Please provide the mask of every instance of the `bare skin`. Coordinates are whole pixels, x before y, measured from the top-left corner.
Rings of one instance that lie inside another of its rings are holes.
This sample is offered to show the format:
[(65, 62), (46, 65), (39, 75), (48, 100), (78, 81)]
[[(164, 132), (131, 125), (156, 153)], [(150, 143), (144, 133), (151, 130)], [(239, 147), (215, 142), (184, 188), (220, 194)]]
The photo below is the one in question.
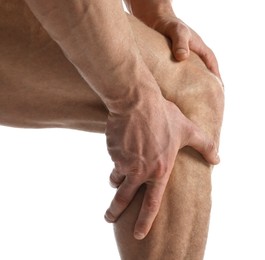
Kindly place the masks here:
[(212, 72), (221, 79), (217, 60), (213, 52), (204, 42), (198, 34), (187, 25), (180, 19), (176, 15), (173, 9), (172, 4), (172, 0), (148, 0), (144, 1), (140, 0), (123, 0), (126, 4), (128, 9), (134, 16), (138, 18), (151, 28), (152, 28), (159, 32), (170, 39), (172, 43), (171, 46), (172, 53), (176, 60), (180, 61), (184, 60), (189, 57), (191, 51), (195, 52), (202, 60), (210, 71)]
[[(78, 129), (86, 131), (105, 132), (108, 111), (99, 96), (92, 90), (70, 62), (66, 59), (58, 45), (50, 38), (33, 16), (27, 6), (18, 1), (14, 4), (0, 5), (0, 36), (1, 40), (0, 47), (1, 60), (0, 65), (0, 124), (18, 127), (30, 127), (34, 128), (55, 127)], [(200, 154), (191, 148), (185, 148), (179, 151), (170, 179), (165, 192), (159, 213), (149, 234), (144, 240), (138, 241), (133, 238), (134, 226), (142, 203), (144, 192), (144, 186), (137, 194), (130, 205), (124, 212), (115, 224), (115, 232), (120, 253), (122, 259), (148, 259), (153, 260), (170, 259), (202, 259), (206, 243), (211, 203), (210, 195), (211, 189), (211, 174), (212, 168), (203, 158)], [(209, 72), (203, 63), (196, 55), (192, 54), (187, 61), (179, 63), (174, 61), (167, 40), (159, 34), (143, 25), (132, 17), (128, 17), (129, 21), (145, 64), (154, 76), (165, 98), (178, 106), (185, 116), (202, 129), (218, 144), (223, 108), (223, 91), (219, 80)], [(113, 185), (119, 186), (120, 181), (112, 178)]]
[(107, 146), (110, 156), (114, 163), (114, 168), (110, 177), (118, 181), (120, 185), (105, 215), (105, 219), (109, 222), (115, 222), (130, 203), (137, 191), (143, 183), (147, 185), (143, 203), (135, 225), (135, 238), (142, 239), (147, 235), (158, 212), (166, 186), (170, 176), (178, 150), (185, 146), (190, 146), (199, 151), (210, 164), (217, 164), (219, 160), (215, 142), (190, 120), (186, 117), (176, 105), (164, 98), (157, 82), (143, 59), (135, 39), (132, 29), (123, 9), (121, 0), (81, 0), (77, 1), (51, 0), (24, 0), (53, 40), (57, 42), (67, 58), (76, 68), (85, 80), (98, 95), (109, 111), (106, 128)]

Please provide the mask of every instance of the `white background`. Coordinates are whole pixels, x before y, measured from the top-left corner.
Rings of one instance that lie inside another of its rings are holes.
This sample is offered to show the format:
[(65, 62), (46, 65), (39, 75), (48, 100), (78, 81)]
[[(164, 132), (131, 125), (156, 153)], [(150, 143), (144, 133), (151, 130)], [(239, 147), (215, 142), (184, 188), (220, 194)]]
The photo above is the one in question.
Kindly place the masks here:
[[(113, 166), (107, 154), (104, 136), (77, 131), (52, 129), (46, 130), (25, 130), (0, 127), (0, 260), (28, 259), (47, 259), (51, 260), (68, 259), (106, 259), (115, 260), (119, 258), (112, 232), (112, 226), (104, 222), (103, 215), (114, 193), (108, 184), (108, 176)], [(265, 224), (264, 203), (265, 199), (264, 178), (265, 171), (263, 146), (265, 145), (263, 124), (265, 107), (264, 96), (264, 48), (265, 44), (264, 31), (265, 19), (261, 0), (246, 1), (242, 0), (227, 1), (192, 0), (188, 1), (175, 1), (174, 5), (177, 15), (196, 31), (214, 51), (219, 61), (221, 73), (225, 84), (226, 104), (220, 151), (221, 164), (214, 169), (213, 178), (213, 205), (208, 243), (204, 260), (265, 260), (264, 244)]]

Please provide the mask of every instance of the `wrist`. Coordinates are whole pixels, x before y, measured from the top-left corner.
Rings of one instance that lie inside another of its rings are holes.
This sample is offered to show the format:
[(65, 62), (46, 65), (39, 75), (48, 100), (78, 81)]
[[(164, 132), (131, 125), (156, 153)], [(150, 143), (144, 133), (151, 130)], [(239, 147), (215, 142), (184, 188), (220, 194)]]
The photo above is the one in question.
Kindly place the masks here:
[(125, 115), (135, 110), (139, 110), (145, 108), (143, 107), (147, 107), (150, 103), (154, 104), (160, 101), (163, 97), (161, 92), (157, 84), (150, 84), (150, 85), (145, 82), (137, 82), (136, 84), (132, 84), (130, 88), (126, 87), (128, 90), (126, 94), (120, 95), (116, 98), (112, 98), (104, 97), (103, 101), (111, 114), (120, 114)]
[(131, 13), (150, 27), (153, 28), (159, 19), (164, 16), (172, 16), (174, 15), (174, 11), (171, 2), (171, 0), (164, 0), (150, 1), (134, 0), (130, 0), (129, 3), (129, 9)]

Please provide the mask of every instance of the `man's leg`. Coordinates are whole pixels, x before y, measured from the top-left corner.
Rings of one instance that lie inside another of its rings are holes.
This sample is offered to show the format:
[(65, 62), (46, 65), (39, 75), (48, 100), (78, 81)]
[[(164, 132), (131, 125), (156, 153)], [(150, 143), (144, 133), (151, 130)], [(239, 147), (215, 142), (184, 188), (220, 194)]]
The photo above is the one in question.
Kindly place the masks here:
[(24, 1), (16, 0), (0, 0), (0, 84), (0, 124), (9, 126), (38, 128), (51, 127), (73, 128), (87, 131), (104, 132), (107, 118), (107, 111), (100, 99), (85, 82), (70, 62), (68, 62), (57, 44), (50, 38), (30, 11)]
[[(16, 8), (12, 9), (17, 20), (6, 18), (2, 13), (6, 14), (6, 10), (1, 10), (0, 20), (3, 26), (5, 21), (9, 30), (1, 30), (1, 39), (6, 39), (0, 43), (1, 60), (0, 67), (0, 122), (4, 124), (23, 127), (62, 127), (104, 132), (105, 126), (107, 111), (100, 100), (83, 80), (62, 54), (58, 47), (46, 34), (36, 22), (26, 7), (19, 1), (0, 1), (9, 2), (8, 6), (9, 10), (14, 2)], [(115, 224), (115, 234), (122, 259), (143, 259), (147, 260), (174, 259), (202, 259), (206, 242), (211, 202), (210, 196), (211, 188), (211, 168), (198, 153), (190, 148), (186, 148), (179, 152), (172, 175), (165, 193), (160, 212), (148, 237), (142, 241), (138, 241), (133, 238), (133, 229), (139, 208), (141, 204), (144, 187), (139, 191), (129, 207)], [(173, 60), (166, 40), (162, 36), (130, 17), (130, 21), (138, 44), (145, 61), (160, 85), (164, 96), (178, 105), (182, 112), (218, 142), (223, 110), (223, 94), (221, 84), (206, 69), (198, 57), (194, 55), (186, 62), (178, 63)], [(1, 2), (0, 9), (5, 6)], [(23, 21), (27, 18), (31, 23)]]
[[(144, 192), (144, 186), (137, 194), (134, 200), (115, 225), (115, 232), (121, 256), (124, 260), (143, 259), (158, 260), (162, 259), (171, 260), (188, 259), (192, 260), (203, 259), (207, 237), (211, 204), (211, 168), (196, 151), (187, 147), (180, 151), (176, 159), (175, 166), (166, 190), (160, 211), (152, 228), (148, 236), (142, 241), (136, 241), (133, 237), (133, 229), (141, 204)], [(162, 91), (167, 98), (178, 105), (182, 112), (206, 132), (218, 143), (222, 119), (223, 107), (223, 91), (220, 82), (209, 73), (201, 62), (195, 57), (191, 57), (189, 61), (184, 65), (179, 67), (177, 63), (167, 61), (163, 62), (165, 70), (160, 74), (162, 70), (159, 66), (153, 73), (162, 87)], [(165, 45), (161, 41), (159, 46), (152, 46), (151, 51), (145, 53), (151, 56), (165, 50), (161, 57), (169, 57), (170, 51), (166, 51)], [(140, 47), (145, 37), (152, 39), (151, 31), (147, 30), (141, 37), (137, 37)], [(155, 39), (147, 42), (155, 45), (159, 41), (157, 35)], [(134, 28), (138, 28), (138, 23), (133, 22)]]
[[(121, 256), (124, 260), (142, 259), (159, 260), (163, 259), (170, 260), (181, 260), (179, 259), (200, 260), (203, 258), (207, 237), (211, 204), (211, 167), (207, 165), (200, 155), (190, 148), (185, 148), (180, 151), (176, 159), (175, 165), (165, 193), (161, 208), (159, 213), (149, 235), (142, 241), (135, 241), (132, 235), (135, 222), (141, 205), (144, 192), (144, 187), (139, 192), (130, 206), (115, 225), (115, 232)], [(188, 66), (186, 70), (182, 72), (186, 74), (187, 79), (180, 83), (179, 88), (184, 87), (190, 88), (185, 95), (185, 91), (175, 94), (175, 101), (184, 112), (189, 117), (212, 137), (218, 142), (219, 136), (219, 131), (222, 119), (223, 101), (222, 91), (219, 84), (215, 80), (207, 79), (207, 72), (203, 71), (198, 73), (197, 69)]]

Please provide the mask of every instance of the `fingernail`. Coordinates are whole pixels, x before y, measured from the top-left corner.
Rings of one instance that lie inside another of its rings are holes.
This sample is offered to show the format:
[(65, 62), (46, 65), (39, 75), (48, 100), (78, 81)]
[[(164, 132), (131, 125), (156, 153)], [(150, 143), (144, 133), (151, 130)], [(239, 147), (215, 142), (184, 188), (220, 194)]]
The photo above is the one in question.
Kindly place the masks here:
[(118, 188), (119, 185), (111, 181), (109, 181), (110, 186), (113, 188)]
[(134, 235), (135, 239), (140, 240), (144, 239), (145, 235), (143, 233), (139, 232), (135, 232)]
[(178, 61), (180, 61), (185, 60), (188, 56), (188, 51), (186, 49), (180, 48), (181, 49), (177, 49), (175, 52), (175, 56)]
[(111, 223), (115, 222), (115, 220), (112, 214), (108, 212), (106, 212), (104, 216), (105, 220), (109, 223)]
[(176, 50), (176, 54), (184, 54), (188, 52), (186, 51), (188, 50), (181, 48)]

